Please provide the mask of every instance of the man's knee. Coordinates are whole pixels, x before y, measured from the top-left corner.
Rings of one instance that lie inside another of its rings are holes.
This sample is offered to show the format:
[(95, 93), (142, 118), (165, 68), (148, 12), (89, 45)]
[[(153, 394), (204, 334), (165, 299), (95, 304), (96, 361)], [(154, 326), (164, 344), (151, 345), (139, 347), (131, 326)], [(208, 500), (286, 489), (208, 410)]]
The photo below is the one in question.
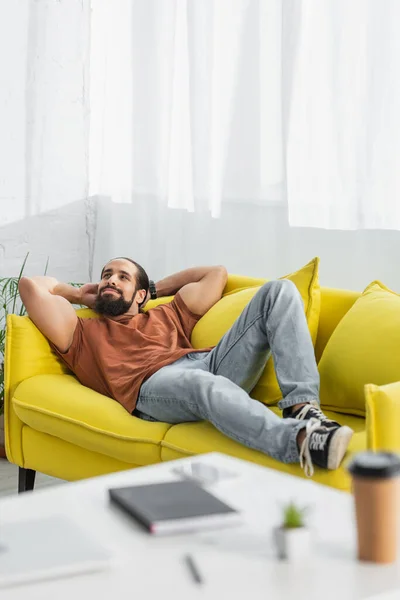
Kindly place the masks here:
[(266, 295), (272, 295), (275, 297), (281, 295), (288, 297), (298, 296), (299, 293), (297, 288), (293, 282), (287, 279), (280, 279), (267, 282), (262, 286), (261, 291)]

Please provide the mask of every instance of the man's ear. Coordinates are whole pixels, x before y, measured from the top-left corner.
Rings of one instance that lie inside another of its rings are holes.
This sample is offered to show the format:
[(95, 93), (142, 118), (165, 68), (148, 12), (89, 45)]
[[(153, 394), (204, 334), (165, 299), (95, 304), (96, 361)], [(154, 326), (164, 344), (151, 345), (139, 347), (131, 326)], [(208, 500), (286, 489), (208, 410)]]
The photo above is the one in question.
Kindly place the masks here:
[(145, 290), (143, 289), (139, 290), (138, 290), (135, 297), (135, 301), (139, 304), (140, 304), (145, 300), (146, 296), (147, 295)]

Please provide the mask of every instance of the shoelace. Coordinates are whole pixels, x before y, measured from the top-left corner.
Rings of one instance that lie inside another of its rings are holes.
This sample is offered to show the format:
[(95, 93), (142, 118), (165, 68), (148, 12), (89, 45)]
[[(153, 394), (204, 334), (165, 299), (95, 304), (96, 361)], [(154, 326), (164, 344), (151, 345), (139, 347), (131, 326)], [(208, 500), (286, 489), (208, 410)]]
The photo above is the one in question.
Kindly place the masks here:
[[(312, 418), (307, 421), (306, 430), (306, 435), (301, 446), (300, 451), (300, 465), (304, 470), (307, 477), (312, 477), (314, 470), (311, 456), (310, 451), (310, 438), (313, 433), (321, 427), (321, 423), (318, 419)], [(322, 441), (318, 439), (318, 443), (322, 443)], [(314, 449), (314, 441), (313, 444)]]
[(320, 433), (315, 433), (310, 441), (310, 442), (309, 446), (310, 450), (315, 450), (319, 451), (323, 450), (324, 445), (327, 437), (330, 433), (318, 434)]
[[(319, 420), (322, 423), (331, 421), (324, 414), (318, 406), (314, 404), (311, 405), (313, 413), (316, 415), (311, 418), (315, 418)], [(305, 418), (307, 414), (310, 409), (310, 404), (306, 404), (295, 417), (296, 419), (301, 420)]]

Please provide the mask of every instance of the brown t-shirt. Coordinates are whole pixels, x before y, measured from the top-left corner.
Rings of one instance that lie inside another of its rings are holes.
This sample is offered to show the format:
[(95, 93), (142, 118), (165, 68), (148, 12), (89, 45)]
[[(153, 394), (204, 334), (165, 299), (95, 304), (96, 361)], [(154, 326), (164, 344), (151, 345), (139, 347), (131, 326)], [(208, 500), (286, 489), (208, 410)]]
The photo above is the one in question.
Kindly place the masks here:
[(74, 333), (72, 345), (66, 353), (61, 353), (52, 342), (50, 346), (76, 376), (82, 384), (121, 403), (130, 413), (134, 410), (141, 385), (144, 381), (161, 368), (172, 363), (188, 353), (206, 351), (211, 349), (194, 350), (190, 342), (190, 335), (200, 316), (191, 312), (178, 293), (172, 302), (158, 306), (145, 313), (140, 313), (132, 317), (122, 315), (115, 320), (106, 317), (79, 319)]

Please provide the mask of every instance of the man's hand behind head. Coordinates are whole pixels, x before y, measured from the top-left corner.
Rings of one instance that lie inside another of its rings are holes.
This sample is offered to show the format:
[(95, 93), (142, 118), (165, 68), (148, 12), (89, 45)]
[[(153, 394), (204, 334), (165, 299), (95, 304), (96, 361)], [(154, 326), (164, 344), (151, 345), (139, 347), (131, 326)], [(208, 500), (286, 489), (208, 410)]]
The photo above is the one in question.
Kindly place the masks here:
[(85, 283), (80, 289), (80, 293), (81, 303), (89, 308), (93, 309), (97, 298), (99, 284), (95, 283)]

